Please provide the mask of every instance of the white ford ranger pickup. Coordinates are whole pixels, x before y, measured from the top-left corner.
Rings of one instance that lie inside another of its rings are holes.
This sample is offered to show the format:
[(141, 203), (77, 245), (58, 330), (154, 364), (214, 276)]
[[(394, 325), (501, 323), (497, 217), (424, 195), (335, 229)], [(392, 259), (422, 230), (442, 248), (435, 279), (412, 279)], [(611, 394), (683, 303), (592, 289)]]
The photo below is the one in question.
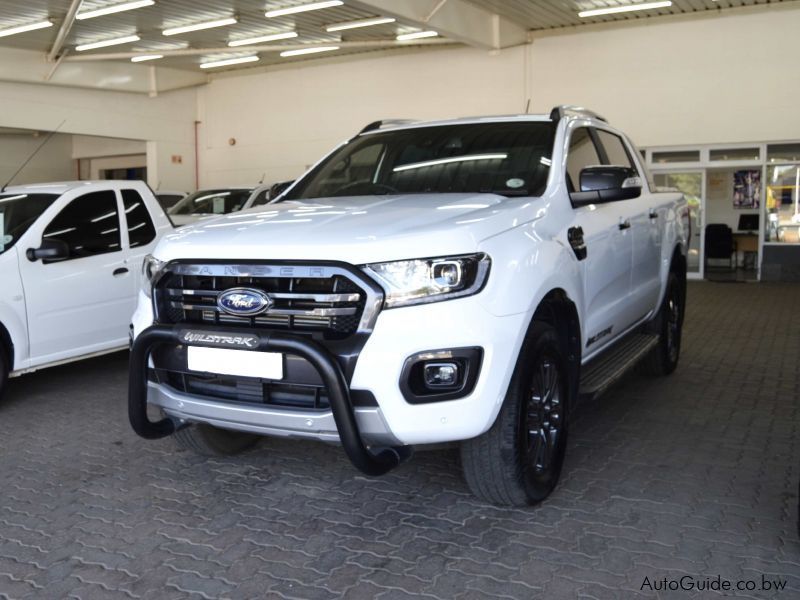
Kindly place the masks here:
[(0, 352), (0, 396), (6, 386), (7, 378), (46, 367), (125, 348), (128, 344), (130, 316), (135, 309), (144, 257), (154, 249), (159, 237), (173, 228), (153, 194), (144, 182), (104, 180), (10, 186), (0, 191)]
[[(473, 493), (493, 503), (519, 505), (540, 502), (555, 488), (563, 462), (570, 416), (580, 397), (599, 394), (635, 364), (654, 374), (672, 373), (678, 362), (685, 295), (688, 212), (681, 193), (655, 193), (634, 144), (597, 114), (572, 107), (557, 107), (548, 115), (475, 118), (423, 123), (374, 123), (334, 150), (269, 204), (184, 228), (166, 236), (144, 263), (145, 281), (134, 318), (128, 414), (134, 431), (147, 439), (173, 435), (181, 445), (206, 454), (232, 454), (250, 447), (262, 436), (286, 436), (340, 443), (353, 465), (368, 475), (381, 475), (406, 460), (415, 446), (459, 442), (465, 478)], [(148, 404), (161, 410), (160, 420), (148, 419)]]

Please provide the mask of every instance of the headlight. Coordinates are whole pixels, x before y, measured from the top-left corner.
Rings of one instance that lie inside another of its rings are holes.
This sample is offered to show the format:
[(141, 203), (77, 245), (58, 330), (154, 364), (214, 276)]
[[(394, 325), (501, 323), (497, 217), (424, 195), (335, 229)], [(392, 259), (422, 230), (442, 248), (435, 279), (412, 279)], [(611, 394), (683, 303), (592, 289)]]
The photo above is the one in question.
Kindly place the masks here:
[(154, 279), (164, 265), (164, 262), (149, 254), (145, 256), (142, 265), (142, 279), (141, 283), (144, 294), (149, 298), (152, 296), (152, 287)]
[(365, 272), (375, 278), (382, 286), (386, 293), (384, 306), (388, 308), (441, 301), (476, 294), (481, 290), (487, 278), (491, 262), (490, 258), (484, 254), (475, 254), (450, 257), (432, 258), (369, 264), (362, 267)]

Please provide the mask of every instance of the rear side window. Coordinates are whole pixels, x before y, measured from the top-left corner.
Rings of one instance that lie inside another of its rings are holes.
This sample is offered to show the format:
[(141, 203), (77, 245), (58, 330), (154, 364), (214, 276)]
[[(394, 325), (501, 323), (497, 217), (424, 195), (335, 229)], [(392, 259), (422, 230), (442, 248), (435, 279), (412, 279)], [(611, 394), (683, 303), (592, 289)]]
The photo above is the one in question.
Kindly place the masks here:
[(636, 168), (622, 140), (619, 136), (603, 130), (596, 130), (599, 139), (608, 159), (607, 164), (615, 166), (621, 166), (629, 168), (635, 172)]
[(580, 187), (580, 173), (582, 169), (591, 166), (597, 166), (602, 164), (598, 153), (590, 133), (589, 128), (577, 128), (571, 135), (568, 152), (567, 165), (567, 183), (570, 191), (579, 191)]
[(74, 199), (52, 220), (43, 233), (43, 237), (55, 239), (65, 242), (70, 250), (69, 260), (73, 259), (113, 252), (120, 251), (120, 224), (115, 191), (108, 190), (89, 193)]
[(143, 198), (136, 190), (129, 189), (121, 191), (124, 207), (129, 239), (129, 244), (131, 248), (147, 245), (156, 238), (156, 231)]

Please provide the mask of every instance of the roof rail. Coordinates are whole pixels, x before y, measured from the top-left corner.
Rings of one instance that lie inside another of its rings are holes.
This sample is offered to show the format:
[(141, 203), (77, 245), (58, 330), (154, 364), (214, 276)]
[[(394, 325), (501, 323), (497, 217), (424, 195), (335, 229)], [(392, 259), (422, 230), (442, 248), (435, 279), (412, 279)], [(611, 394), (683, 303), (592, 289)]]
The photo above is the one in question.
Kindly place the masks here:
[(568, 114), (573, 115), (584, 116), (594, 118), (607, 123), (607, 119), (591, 110), (579, 106), (571, 105), (561, 105), (553, 108), (550, 114), (550, 119), (556, 123), (562, 118)]
[(416, 122), (416, 120), (410, 119), (384, 119), (382, 120), (374, 121), (365, 126), (359, 133), (360, 134), (380, 129), (384, 127), (398, 125), (402, 125)]

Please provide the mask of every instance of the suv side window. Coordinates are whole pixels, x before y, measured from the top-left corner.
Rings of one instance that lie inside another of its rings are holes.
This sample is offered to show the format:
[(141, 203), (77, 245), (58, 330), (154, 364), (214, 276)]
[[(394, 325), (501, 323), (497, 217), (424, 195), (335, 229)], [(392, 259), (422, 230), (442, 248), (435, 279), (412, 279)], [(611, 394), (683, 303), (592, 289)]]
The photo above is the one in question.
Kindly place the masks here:
[(568, 188), (570, 192), (579, 191), (581, 170), (589, 166), (597, 166), (602, 164), (601, 160), (594, 143), (589, 128), (584, 127), (573, 130), (570, 140), (567, 161), (566, 175)]
[(596, 130), (600, 143), (605, 151), (606, 156), (608, 160), (604, 164), (627, 167), (638, 174), (636, 167), (629, 154), (623, 141), (619, 136), (609, 132), (600, 129)]
[(127, 189), (121, 192), (124, 207), (129, 239), (129, 246), (132, 248), (149, 244), (156, 236), (155, 228), (151, 219), (144, 200), (137, 190)]
[(107, 253), (120, 251), (120, 225), (116, 194), (111, 190), (87, 193), (74, 199), (52, 220), (43, 233), (43, 238), (57, 239), (66, 243), (70, 251), (69, 260)]

